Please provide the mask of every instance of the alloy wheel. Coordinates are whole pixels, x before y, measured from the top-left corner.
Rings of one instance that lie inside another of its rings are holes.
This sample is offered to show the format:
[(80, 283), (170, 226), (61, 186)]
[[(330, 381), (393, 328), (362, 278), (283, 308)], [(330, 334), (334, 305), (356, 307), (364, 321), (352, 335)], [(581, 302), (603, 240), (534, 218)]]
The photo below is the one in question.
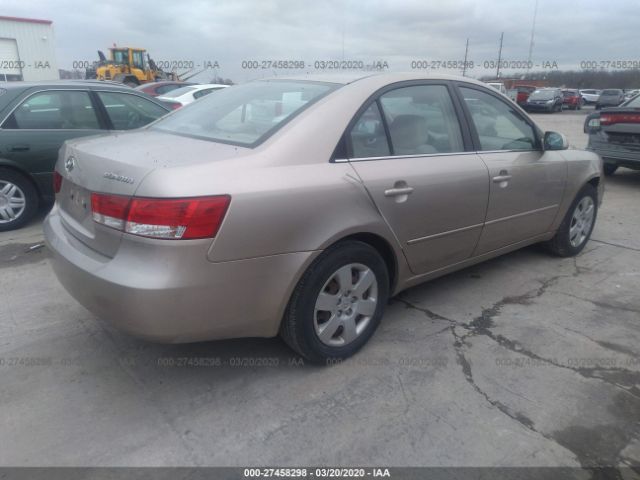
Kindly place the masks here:
[(26, 197), (22, 189), (13, 183), (5, 180), (0, 180), (0, 224), (4, 224), (12, 222), (19, 218), (25, 210), (26, 206)]
[(341, 267), (332, 274), (321, 289), (316, 301), (314, 311), (314, 324), (315, 332), (321, 342), (330, 346), (343, 346), (352, 342), (365, 331), (376, 311), (378, 300), (378, 282), (374, 271), (365, 265), (357, 263), (352, 263)]
[(572, 216), (569, 231), (569, 240), (571, 245), (575, 248), (580, 246), (587, 238), (590, 234), (594, 219), (595, 211), (595, 205), (591, 196), (585, 196), (578, 203), (575, 208)]

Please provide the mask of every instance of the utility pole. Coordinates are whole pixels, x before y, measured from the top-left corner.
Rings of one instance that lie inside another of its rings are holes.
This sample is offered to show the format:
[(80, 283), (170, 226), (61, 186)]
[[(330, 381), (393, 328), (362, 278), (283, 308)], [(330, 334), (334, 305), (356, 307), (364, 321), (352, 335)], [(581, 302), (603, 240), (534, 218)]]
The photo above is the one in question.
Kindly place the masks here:
[(530, 42), (527, 67), (527, 71), (531, 70), (532, 62), (532, 55), (534, 44), (534, 39), (536, 23), (538, 6), (538, 0), (536, 0), (534, 10), (533, 22), (532, 25)]
[(466, 72), (467, 64), (468, 52), (469, 42), (469, 38), (467, 38), (466, 43), (465, 53), (464, 60), (463, 70), (462, 75), (465, 76)]
[(499, 79), (500, 75), (500, 70), (501, 58), (503, 43), (504, 32), (501, 33), (500, 41), (498, 57), (498, 62), (497, 67), (496, 78)]

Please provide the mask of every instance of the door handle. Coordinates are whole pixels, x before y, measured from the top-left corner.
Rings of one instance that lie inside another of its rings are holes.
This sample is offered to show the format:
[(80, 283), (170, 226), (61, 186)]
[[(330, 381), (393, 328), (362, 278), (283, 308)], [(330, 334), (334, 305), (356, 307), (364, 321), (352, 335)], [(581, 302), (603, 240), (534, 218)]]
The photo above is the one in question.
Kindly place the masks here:
[(506, 182), (512, 178), (513, 177), (507, 173), (509, 172), (505, 169), (502, 169), (497, 176), (493, 177), (493, 182), (495, 183), (499, 183)]
[(500, 175), (493, 177), (493, 182), (498, 183), (499, 183), (510, 180), (513, 177), (510, 175), (506, 174), (504, 175)]
[(13, 145), (10, 150), (12, 152), (18, 152), (29, 151), (30, 149), (31, 148), (27, 145)]
[(384, 193), (385, 197), (391, 197), (410, 194), (414, 191), (413, 187), (405, 186), (407, 187), (398, 187), (385, 190)]

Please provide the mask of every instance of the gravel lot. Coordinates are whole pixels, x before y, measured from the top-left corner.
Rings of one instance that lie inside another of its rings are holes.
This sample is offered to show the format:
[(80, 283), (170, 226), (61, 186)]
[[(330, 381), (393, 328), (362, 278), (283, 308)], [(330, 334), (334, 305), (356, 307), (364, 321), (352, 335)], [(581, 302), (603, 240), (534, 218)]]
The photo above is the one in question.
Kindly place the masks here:
[[(591, 242), (577, 259), (555, 259), (537, 247), (528, 248), (411, 289), (392, 302), (378, 332), (358, 356), (332, 368), (305, 366), (277, 339), (250, 339), (175, 346), (148, 344), (115, 331), (82, 308), (59, 286), (48, 264), (48, 251), (42, 247), (40, 219), (24, 230), (0, 234), (0, 430), (3, 436), (0, 465), (46, 466), (241, 465), (251, 464), (304, 465), (561, 466), (640, 465), (640, 372), (640, 173), (622, 169), (607, 181), (605, 199)], [(581, 129), (585, 111), (535, 116), (543, 128), (566, 132), (572, 144), (583, 148), (587, 140)], [(185, 359), (218, 358), (233, 365), (245, 359), (267, 358), (278, 367), (226, 367), (164, 366)]]

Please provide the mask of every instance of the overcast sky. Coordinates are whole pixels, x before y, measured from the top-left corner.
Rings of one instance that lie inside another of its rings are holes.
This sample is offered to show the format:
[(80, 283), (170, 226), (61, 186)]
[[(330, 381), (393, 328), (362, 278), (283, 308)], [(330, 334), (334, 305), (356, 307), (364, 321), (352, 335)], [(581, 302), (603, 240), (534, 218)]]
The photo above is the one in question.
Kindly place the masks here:
[[(387, 61), (392, 71), (409, 71), (413, 60), (460, 60), (464, 59), (465, 41), (469, 38), (469, 59), (477, 64), (469, 73), (476, 77), (489, 73), (481, 68), (483, 60), (497, 60), (500, 33), (504, 32), (503, 60), (527, 61), (536, 0), (329, 0), (325, 1), (261, 0), (206, 1), (202, 0), (102, 0), (0, 0), (0, 15), (48, 19), (54, 22), (59, 67), (70, 69), (74, 60), (96, 60), (98, 49), (105, 51), (113, 44), (146, 48), (156, 61), (186, 60), (200, 66), (205, 61), (217, 61), (220, 67), (216, 74), (239, 82), (262, 76), (273, 76), (273, 70), (242, 70), (242, 60), (303, 60), (312, 67), (315, 60), (340, 60)], [(532, 61), (541, 69), (544, 62), (556, 62), (561, 69), (578, 68), (581, 60), (639, 60), (640, 5), (637, 0), (584, 0), (569, 2), (539, 0)], [(210, 71), (198, 76), (197, 80), (208, 81), (214, 73)]]

